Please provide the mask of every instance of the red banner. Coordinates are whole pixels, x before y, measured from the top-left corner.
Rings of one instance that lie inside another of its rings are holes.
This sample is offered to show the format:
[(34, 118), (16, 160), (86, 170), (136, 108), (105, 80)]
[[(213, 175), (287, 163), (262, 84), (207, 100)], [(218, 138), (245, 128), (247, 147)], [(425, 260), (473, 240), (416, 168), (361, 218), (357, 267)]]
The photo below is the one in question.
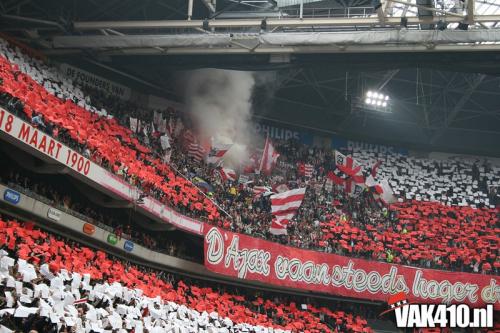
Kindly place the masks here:
[(353, 258), (290, 247), (213, 227), (206, 225), (205, 230), (205, 265), (209, 270), (225, 275), (287, 287), (340, 296), (386, 302), (390, 295), (400, 292), (406, 293), (410, 302), (421, 303), (465, 303), (475, 307), (480, 307), (487, 303), (494, 303), (496, 311), (500, 309), (500, 285), (498, 277), (485, 275), (424, 269)]

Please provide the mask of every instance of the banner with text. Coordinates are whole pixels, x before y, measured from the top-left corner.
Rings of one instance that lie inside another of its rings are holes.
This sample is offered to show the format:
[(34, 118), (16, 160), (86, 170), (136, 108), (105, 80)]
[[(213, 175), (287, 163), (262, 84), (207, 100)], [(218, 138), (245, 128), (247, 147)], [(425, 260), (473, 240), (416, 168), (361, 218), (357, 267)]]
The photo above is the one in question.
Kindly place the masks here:
[(465, 303), (478, 307), (488, 303), (493, 303), (496, 310), (500, 309), (500, 282), (498, 277), (494, 276), (416, 268), (352, 258), (290, 247), (213, 227), (206, 226), (204, 243), (205, 265), (209, 270), (229, 276), (292, 288), (300, 289), (346, 297), (365, 299), (385, 302), (390, 295), (400, 292), (406, 293), (410, 302), (429, 303)]
[(64, 75), (81, 84), (89, 86), (106, 93), (106, 94), (118, 97), (124, 100), (129, 100), (131, 96), (131, 89), (127, 87), (109, 80), (97, 75), (79, 68), (64, 63), (59, 66), (61, 70)]
[(350, 152), (353, 151), (357, 151), (361, 150), (379, 153), (384, 154), (395, 154), (408, 155), (408, 149), (397, 147), (378, 144), (368, 143), (359, 141), (349, 140), (345, 138), (337, 136), (332, 136), (332, 147), (339, 149), (344, 149)]
[[(0, 107), (0, 138), (10, 142), (23, 150), (27, 150), (52, 163), (57, 162), (63, 165), (73, 171), (75, 176), (87, 182), (91, 181), (99, 186), (108, 190), (124, 200), (135, 202), (141, 194), (141, 191), (118, 176), (106, 170), (65, 145), (7, 111)], [(138, 209), (142, 210), (162, 220), (175, 226), (190, 232), (202, 235), (204, 223), (186, 216), (177, 212), (155, 199), (150, 197), (143, 198), (144, 204), (141, 204)]]
[(313, 136), (309, 132), (303, 131), (299, 131), (287, 128), (280, 127), (265, 123), (256, 122), (254, 125), (254, 129), (256, 133), (264, 137), (268, 136), (274, 140), (296, 140), (304, 144), (308, 144), (309, 145), (313, 143)]

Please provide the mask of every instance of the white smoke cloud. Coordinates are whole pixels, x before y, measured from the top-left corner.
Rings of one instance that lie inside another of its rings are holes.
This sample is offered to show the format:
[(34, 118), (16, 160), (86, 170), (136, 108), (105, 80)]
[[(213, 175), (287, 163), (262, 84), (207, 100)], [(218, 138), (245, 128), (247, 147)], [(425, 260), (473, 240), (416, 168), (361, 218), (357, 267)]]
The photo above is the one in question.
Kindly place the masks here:
[(239, 164), (247, 158), (247, 151), (245, 147), (256, 140), (252, 120), (252, 94), (255, 84), (255, 75), (251, 72), (236, 71), (213, 69), (202, 69), (185, 73), (183, 77), (185, 92), (184, 96), (186, 108), (190, 115), (199, 138), (213, 138), (214, 142), (227, 143), (235, 143), (224, 160), (225, 165)]

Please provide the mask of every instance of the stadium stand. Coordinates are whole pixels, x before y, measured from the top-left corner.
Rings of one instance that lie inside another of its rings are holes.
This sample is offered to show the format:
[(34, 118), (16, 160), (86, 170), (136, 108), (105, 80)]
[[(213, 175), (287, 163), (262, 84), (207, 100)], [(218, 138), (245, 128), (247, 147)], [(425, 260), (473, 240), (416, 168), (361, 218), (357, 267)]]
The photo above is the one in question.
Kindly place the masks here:
[[(40, 61), (32, 59), (2, 42), (1, 74), (3, 81), (1, 98), (6, 107), (105, 167), (182, 213), (238, 232), (242, 232), (298, 247), (429, 268), (498, 274), (498, 213), (496, 188), (499, 182), (499, 168), (485, 160), (481, 166), (475, 161), (456, 159), (443, 161), (408, 157), (395, 154), (383, 154), (359, 150), (351, 154), (366, 166), (379, 165), (374, 180), (389, 179), (399, 202), (389, 206), (381, 205), (370, 192), (366, 191), (356, 198), (346, 194), (343, 187), (332, 185), (330, 174), (337, 169), (333, 151), (305, 146), (291, 140), (274, 142), (279, 155), (278, 166), (271, 175), (252, 175), (245, 184), (219, 178), (218, 169), (203, 162), (189, 154), (189, 145), (193, 143), (193, 135), (189, 128), (189, 121), (172, 109), (160, 112), (162, 120), (168, 124), (171, 140), (171, 149), (162, 149), (159, 135), (150, 132), (136, 133), (130, 129), (130, 114), (141, 118), (140, 122), (149, 124), (155, 120), (135, 105), (124, 106), (122, 102), (104, 99), (89, 88), (77, 87)], [(307, 186), (306, 195), (299, 210), (288, 226), (288, 235), (277, 236), (270, 233), (271, 219), (269, 193), (285, 186), (286, 190)], [(204, 180), (197, 188), (190, 179)], [(267, 188), (266, 193), (258, 193), (257, 188)]]
[(397, 154), (384, 154), (380, 156), (373, 152), (359, 150), (353, 152), (353, 157), (366, 165), (372, 165), (383, 158), (378, 177), (382, 178), (391, 179), (390, 183), (396, 195), (402, 199), (424, 201), (439, 201), (445, 204), (456, 206), (487, 207), (495, 208), (496, 188), (500, 182), (500, 166), (491, 164), (486, 157), (482, 162), (474, 158), (456, 157), (443, 160), (419, 158)]
[(132, 222), (131, 216), (116, 209), (106, 209), (94, 204), (85, 197), (79, 193), (78, 189), (70, 185), (70, 182), (60, 182), (60, 176), (37, 175), (24, 169), (13, 161), (4, 153), (0, 151), (0, 159), (9, 162), (0, 165), (0, 182), (20, 192), (34, 197), (58, 209), (115, 234), (119, 238), (131, 240), (152, 250), (200, 262), (203, 258), (194, 256), (197, 253), (185, 253), (186, 245), (176, 237), (167, 232), (163, 233), (153, 232)]
[(343, 311), (286, 301), (282, 298), (273, 300), (261, 297), (259, 293), (237, 294), (226, 292), (220, 284), (217, 289), (206, 287), (179, 277), (149, 270), (109, 256), (101, 251), (96, 251), (38, 229), (31, 222), (21, 223), (3, 217), (0, 221), (0, 285), (3, 295), (0, 299), (2, 306), (0, 323), (4, 333), (19, 329), (24, 331), (47, 332), (261, 332), (372, 332), (365, 319)]

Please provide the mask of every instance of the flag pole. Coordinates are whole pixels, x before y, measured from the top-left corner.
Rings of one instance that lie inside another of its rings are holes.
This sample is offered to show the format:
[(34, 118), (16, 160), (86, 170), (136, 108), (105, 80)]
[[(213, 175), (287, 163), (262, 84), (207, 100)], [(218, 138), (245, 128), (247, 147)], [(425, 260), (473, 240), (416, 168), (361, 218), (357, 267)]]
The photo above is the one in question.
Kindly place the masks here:
[(259, 174), (261, 174), (264, 161), (264, 159), (267, 154), (269, 147), (269, 142), (268, 144), (269, 138), (269, 134), (267, 133), (265, 144), (263, 151), (263, 153), (260, 161), (259, 170)]

